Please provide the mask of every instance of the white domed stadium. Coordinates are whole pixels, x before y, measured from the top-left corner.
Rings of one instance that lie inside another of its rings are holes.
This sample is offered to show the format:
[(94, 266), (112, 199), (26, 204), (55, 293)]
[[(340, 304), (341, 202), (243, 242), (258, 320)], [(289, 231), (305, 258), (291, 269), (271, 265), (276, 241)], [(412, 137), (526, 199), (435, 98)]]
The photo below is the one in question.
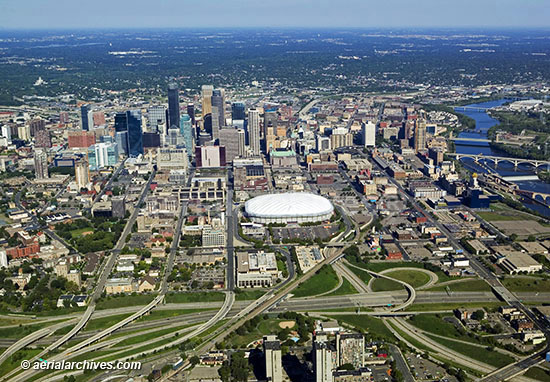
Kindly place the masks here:
[(293, 222), (297, 223), (312, 222), (327, 220), (333, 215), (334, 208), (331, 202), (327, 199), (321, 196), (309, 193), (282, 193), (278, 194), (272, 194), (262, 195), (249, 200), (245, 204), (245, 210), (246, 214), (253, 222), (260, 223), (289, 223)]

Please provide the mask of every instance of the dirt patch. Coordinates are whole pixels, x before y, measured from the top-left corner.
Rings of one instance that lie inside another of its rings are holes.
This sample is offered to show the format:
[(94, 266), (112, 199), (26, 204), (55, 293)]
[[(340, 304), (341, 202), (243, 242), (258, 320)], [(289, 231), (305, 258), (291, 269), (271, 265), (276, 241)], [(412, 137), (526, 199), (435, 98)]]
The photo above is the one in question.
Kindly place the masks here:
[(289, 328), (290, 329), (294, 327), (295, 325), (295, 321), (283, 321), (279, 323), (279, 327), (283, 329)]

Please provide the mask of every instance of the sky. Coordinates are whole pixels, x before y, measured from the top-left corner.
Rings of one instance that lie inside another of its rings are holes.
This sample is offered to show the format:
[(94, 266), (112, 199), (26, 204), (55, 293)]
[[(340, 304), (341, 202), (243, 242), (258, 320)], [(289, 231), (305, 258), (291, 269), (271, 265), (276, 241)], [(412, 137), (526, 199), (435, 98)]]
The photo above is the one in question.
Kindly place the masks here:
[(296, 27), (319, 28), (357, 27), (363, 28), (430, 27), (535, 28), (550, 28), (550, 0), (331, 0), (85, 0), (0, 0), (0, 29), (64, 29), (87, 28), (155, 28), (270, 27)]

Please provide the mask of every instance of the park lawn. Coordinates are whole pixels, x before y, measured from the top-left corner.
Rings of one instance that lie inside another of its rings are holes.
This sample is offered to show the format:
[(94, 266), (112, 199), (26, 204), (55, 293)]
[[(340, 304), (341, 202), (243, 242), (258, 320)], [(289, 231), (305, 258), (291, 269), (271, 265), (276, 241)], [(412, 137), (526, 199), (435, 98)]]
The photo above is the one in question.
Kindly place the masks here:
[(550, 382), (550, 371), (544, 369), (539, 367), (531, 367), (527, 372), (522, 375), (524, 376), (539, 381), (546, 382)]
[(506, 354), (504, 354), (484, 348), (463, 343), (448, 339), (444, 339), (433, 335), (427, 334), (428, 337), (446, 347), (469, 357), (499, 368), (503, 367), (513, 362), (515, 360)]
[(365, 315), (357, 315), (349, 314), (351, 315), (346, 315), (330, 316), (334, 319), (340, 323), (344, 323), (352, 326), (362, 331), (368, 332), (370, 337), (379, 339), (384, 340), (390, 342), (395, 342), (396, 339), (392, 332), (385, 326), (381, 319)]
[(113, 296), (109, 296), (101, 299), (97, 304), (95, 308), (99, 310), (106, 309), (114, 309), (122, 307), (133, 306), (142, 306), (149, 304), (156, 296), (152, 294), (139, 295), (137, 294), (135, 295)]
[(514, 215), (506, 215), (496, 212), (491, 212), (487, 211), (489, 212), (478, 212), (478, 215), (485, 220), (490, 221), (511, 221), (522, 220), (526, 220), (524, 216)]
[(255, 289), (253, 290), (239, 290), (239, 291), (235, 293), (235, 300), (237, 301), (256, 300), (264, 295), (268, 291), (264, 290), (259, 290)]
[(82, 236), (83, 233), (86, 232), (94, 232), (94, 228), (92, 227), (87, 227), (85, 228), (77, 229), (70, 231), (72, 238), (76, 238)]
[(112, 326), (126, 318), (134, 314), (135, 313), (125, 313), (127, 314), (122, 314), (104, 317), (99, 318), (90, 320), (82, 331), (91, 331), (96, 330), (105, 329)]
[(430, 281), (430, 276), (420, 271), (404, 270), (396, 270), (386, 273), (385, 275), (402, 281), (407, 283), (413, 287), (417, 288), (426, 284)]
[(460, 281), (452, 283), (446, 285), (436, 286), (426, 289), (429, 291), (446, 291), (448, 286), (450, 291), (455, 292), (481, 291), (491, 291), (491, 287), (484, 280), (478, 279), (474, 279), (466, 281)]
[(338, 278), (334, 269), (330, 266), (324, 266), (316, 272), (317, 273), (301, 284), (292, 292), (295, 297), (303, 297), (316, 295), (327, 292), (335, 288), (338, 284)]
[(21, 360), (29, 360), (31, 359), (42, 351), (42, 349), (29, 349), (25, 348), (16, 352), (3, 362), (0, 366), (0, 377), (8, 373), (17, 367), (21, 365)]
[(346, 295), (355, 294), (359, 293), (353, 285), (344, 277), (343, 276), (343, 281), (341, 286), (336, 290), (326, 295), (329, 296), (335, 296)]
[(255, 329), (242, 335), (237, 334), (237, 332), (232, 333), (228, 338), (228, 342), (233, 346), (240, 348), (244, 348), (253, 341), (261, 339), (265, 335), (273, 334), (275, 335), (283, 329), (278, 324), (283, 321), (289, 321), (284, 319), (279, 319), (271, 318), (266, 320), (261, 321)]
[(528, 278), (514, 278), (506, 277), (501, 283), (509, 290), (513, 292), (546, 292), (550, 291), (550, 279)]
[(374, 292), (387, 291), (395, 291), (404, 289), (404, 286), (399, 283), (395, 281), (383, 278), (379, 277), (381, 278), (377, 278), (372, 282), (371, 287)]
[(455, 303), (421, 303), (413, 304), (404, 309), (407, 311), (415, 312), (432, 311), (436, 311), (447, 310), (451, 311), (455, 309), (462, 308), (485, 308), (486, 310), (495, 311), (497, 308), (506, 304), (502, 302), (457, 302)]
[(182, 303), (203, 302), (207, 302), (224, 301), (225, 297), (224, 293), (220, 292), (183, 292), (181, 293), (171, 293), (166, 295), (166, 303)]

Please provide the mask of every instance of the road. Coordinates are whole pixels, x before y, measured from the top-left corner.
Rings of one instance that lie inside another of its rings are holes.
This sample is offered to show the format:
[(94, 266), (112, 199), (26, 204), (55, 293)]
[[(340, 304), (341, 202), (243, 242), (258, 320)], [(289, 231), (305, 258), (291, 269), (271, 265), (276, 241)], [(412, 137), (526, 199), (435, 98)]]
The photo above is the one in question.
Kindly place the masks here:
[(390, 352), (394, 359), (398, 370), (402, 372), (404, 382), (416, 382), (408, 366), (400, 349), (396, 345), (390, 344), (389, 345)]
[(93, 200), (92, 204), (94, 204), (101, 199), (101, 198), (105, 193), (106, 190), (110, 189), (111, 186), (114, 180), (120, 173), (123, 168), (126, 161), (126, 159), (124, 159), (119, 165), (111, 176), (106, 184), (102, 187), (100, 191)]

